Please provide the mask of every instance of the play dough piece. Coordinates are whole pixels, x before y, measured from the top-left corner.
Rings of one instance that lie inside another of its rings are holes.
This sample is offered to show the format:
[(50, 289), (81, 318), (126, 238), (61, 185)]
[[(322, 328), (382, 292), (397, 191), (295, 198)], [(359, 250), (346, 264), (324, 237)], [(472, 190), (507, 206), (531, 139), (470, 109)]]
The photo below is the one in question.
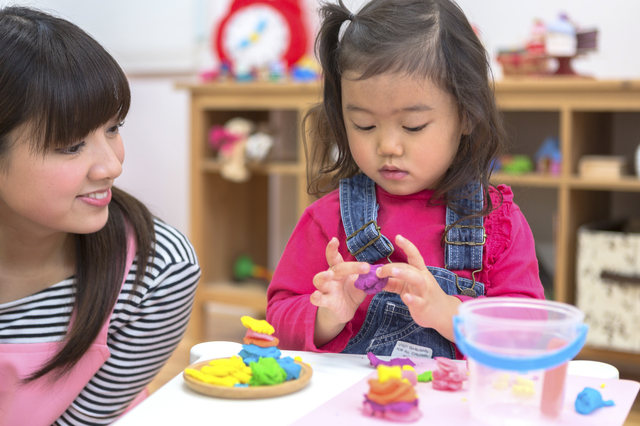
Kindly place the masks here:
[(428, 370), (430, 371), (425, 371), (425, 372), (417, 376), (418, 383), (419, 382), (430, 382), (433, 380), (432, 371)]
[(382, 264), (370, 265), (370, 270), (368, 273), (359, 275), (354, 284), (355, 288), (362, 290), (367, 294), (375, 294), (383, 290), (386, 285), (388, 281), (388, 277), (382, 278), (378, 278), (376, 275), (376, 270), (383, 266)]
[(273, 334), (275, 330), (266, 320), (257, 320), (251, 317), (247, 316), (241, 316), (241, 322), (245, 327), (250, 329), (257, 333), (267, 334), (269, 335)]
[(578, 413), (585, 415), (589, 414), (595, 410), (604, 406), (612, 406), (616, 404), (611, 400), (604, 401), (599, 391), (593, 388), (585, 387), (585, 389), (581, 392), (578, 395), (575, 402), (575, 408)]
[(412, 402), (417, 399), (417, 395), (413, 386), (407, 380), (392, 379), (382, 382), (376, 379), (369, 379), (370, 389), (367, 398), (379, 404), (388, 404), (392, 402)]
[(370, 363), (373, 367), (378, 367), (379, 365), (392, 366), (405, 366), (403, 365), (415, 366), (416, 364), (408, 358), (395, 358), (388, 361), (384, 361), (375, 356), (372, 352), (367, 353), (367, 358), (369, 359)]
[(239, 353), (243, 360), (246, 365), (250, 365), (251, 362), (257, 362), (261, 358), (280, 358), (281, 354), (280, 350), (276, 347), (262, 348), (252, 344), (247, 345), (243, 345), (242, 348), (243, 348)]
[(248, 337), (245, 336), (243, 339), (244, 344), (253, 344), (257, 346), (265, 348), (270, 347), (274, 347), (278, 345), (279, 341), (276, 337), (275, 340), (270, 341), (261, 339), (260, 339)]
[(281, 368), (285, 371), (287, 375), (286, 380), (298, 379), (302, 368), (298, 363), (297, 365), (291, 357), (285, 357), (277, 360), (277, 361)]
[(442, 357), (436, 357), (438, 368), (432, 372), (433, 382), (432, 386), (434, 390), (455, 391), (462, 389), (462, 382), (468, 379), (467, 377), (459, 371), (455, 362), (450, 359)]
[(273, 341), (277, 339), (276, 337), (268, 334), (262, 333), (258, 333), (256, 332), (251, 329), (247, 329), (245, 336), (245, 337), (264, 340), (271, 341)]
[(394, 422), (414, 422), (421, 418), (422, 414), (418, 408), (418, 400), (411, 402), (400, 402), (383, 405), (367, 399), (365, 395), (363, 411), (366, 416), (377, 417)]
[(274, 358), (260, 358), (258, 362), (251, 362), (250, 365), (252, 372), (252, 376), (249, 382), (250, 387), (251, 386), (276, 385), (285, 381), (287, 377), (287, 373), (278, 363)]

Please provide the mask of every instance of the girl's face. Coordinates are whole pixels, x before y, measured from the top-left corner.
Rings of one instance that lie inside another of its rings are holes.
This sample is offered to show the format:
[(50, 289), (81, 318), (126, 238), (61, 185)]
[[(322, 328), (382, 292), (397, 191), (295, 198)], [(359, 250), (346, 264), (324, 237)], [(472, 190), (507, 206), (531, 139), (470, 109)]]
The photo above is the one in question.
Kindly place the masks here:
[(114, 120), (102, 126), (82, 140), (67, 148), (52, 150), (44, 154), (31, 152), (27, 131), (14, 132), (13, 146), (7, 156), (3, 159), (4, 169), (0, 171), (0, 224), (17, 229), (27, 230), (30, 234), (45, 235), (57, 232), (63, 232), (83, 234), (96, 232), (105, 225), (108, 217), (108, 205), (111, 199), (111, 188), (115, 179), (121, 174), (124, 157), (124, 147), (119, 131), (119, 124)]
[(342, 80), (342, 107), (350, 150), (355, 162), (364, 173), (389, 193), (397, 195), (406, 195), (433, 188), (452, 163), (458, 149), (463, 129), (453, 97), (436, 86), (428, 79), (419, 79), (403, 74), (383, 74), (363, 80), (354, 80), (355, 74), (346, 73)]

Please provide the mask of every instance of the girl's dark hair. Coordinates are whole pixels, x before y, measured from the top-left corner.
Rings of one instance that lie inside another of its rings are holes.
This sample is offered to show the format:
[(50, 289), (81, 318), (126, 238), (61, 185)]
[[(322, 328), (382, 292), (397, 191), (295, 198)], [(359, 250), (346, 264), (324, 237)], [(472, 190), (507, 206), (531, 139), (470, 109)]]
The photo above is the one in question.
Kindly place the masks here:
[[(322, 21), (315, 47), (323, 72), (323, 101), (309, 110), (303, 121), (310, 195), (321, 195), (338, 187), (340, 180), (356, 175), (360, 171), (349, 150), (342, 110), (341, 78), (348, 72), (356, 74), (359, 80), (386, 73), (404, 74), (427, 78), (453, 97), (461, 119), (472, 130), (470, 134), (462, 136), (458, 151), (451, 166), (441, 180), (437, 182), (432, 200), (440, 200), (463, 215), (487, 215), (494, 209), (489, 194), (489, 179), (495, 161), (503, 151), (506, 138), (501, 116), (496, 105), (490, 77), (489, 60), (486, 51), (460, 8), (451, 0), (372, 0), (354, 15), (338, 0), (338, 4), (326, 3), (320, 9)], [(485, 208), (478, 212), (459, 211), (455, 204), (457, 199), (470, 197), (463, 190), (469, 182), (481, 182), (484, 193)]]
[[(89, 35), (72, 23), (37, 10), (21, 7), (0, 8), (0, 165), (5, 166), (11, 149), (10, 134), (21, 126), (26, 126), (32, 152), (43, 155), (53, 149), (70, 146), (116, 117), (121, 121), (126, 117), (130, 104), (130, 90), (126, 76), (113, 58)], [(64, 346), (38, 371), (28, 377), (27, 382), (52, 372), (57, 378), (69, 371), (87, 351), (110, 315), (120, 292), (125, 270), (128, 226), (134, 234), (137, 245), (138, 261), (135, 280), (136, 286), (141, 284), (149, 256), (153, 255), (155, 240), (153, 216), (143, 204), (130, 195), (113, 187), (107, 224), (98, 232), (76, 236), (76, 266), (75, 302), (73, 308), (73, 323), (69, 325)]]

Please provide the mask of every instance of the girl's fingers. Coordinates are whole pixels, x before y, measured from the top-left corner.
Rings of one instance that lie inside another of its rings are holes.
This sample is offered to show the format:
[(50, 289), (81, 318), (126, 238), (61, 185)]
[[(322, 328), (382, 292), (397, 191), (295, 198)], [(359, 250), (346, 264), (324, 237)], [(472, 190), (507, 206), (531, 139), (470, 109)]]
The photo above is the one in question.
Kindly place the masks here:
[(397, 245), (404, 251), (407, 256), (407, 263), (415, 267), (420, 270), (427, 269), (423, 258), (416, 246), (411, 242), (407, 239), (401, 236), (402, 235), (397, 235), (395, 240)]
[(330, 270), (334, 273), (336, 278), (342, 278), (350, 275), (359, 274), (364, 274), (368, 273), (370, 269), (370, 265), (365, 262), (343, 262), (336, 265), (331, 266)]
[(326, 258), (328, 263), (330, 267), (337, 265), (344, 262), (344, 261), (338, 250), (339, 242), (337, 238), (333, 237), (327, 245), (326, 250)]

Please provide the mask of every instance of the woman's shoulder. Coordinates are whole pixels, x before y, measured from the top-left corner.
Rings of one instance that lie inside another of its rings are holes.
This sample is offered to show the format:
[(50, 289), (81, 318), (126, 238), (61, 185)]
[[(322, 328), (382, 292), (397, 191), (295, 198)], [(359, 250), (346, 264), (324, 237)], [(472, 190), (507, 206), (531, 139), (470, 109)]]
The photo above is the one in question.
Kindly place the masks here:
[(156, 218), (154, 221), (155, 241), (156, 239), (154, 264), (163, 269), (168, 266), (174, 264), (185, 264), (198, 265), (198, 260), (193, 247), (191, 243), (186, 236), (174, 227)]

